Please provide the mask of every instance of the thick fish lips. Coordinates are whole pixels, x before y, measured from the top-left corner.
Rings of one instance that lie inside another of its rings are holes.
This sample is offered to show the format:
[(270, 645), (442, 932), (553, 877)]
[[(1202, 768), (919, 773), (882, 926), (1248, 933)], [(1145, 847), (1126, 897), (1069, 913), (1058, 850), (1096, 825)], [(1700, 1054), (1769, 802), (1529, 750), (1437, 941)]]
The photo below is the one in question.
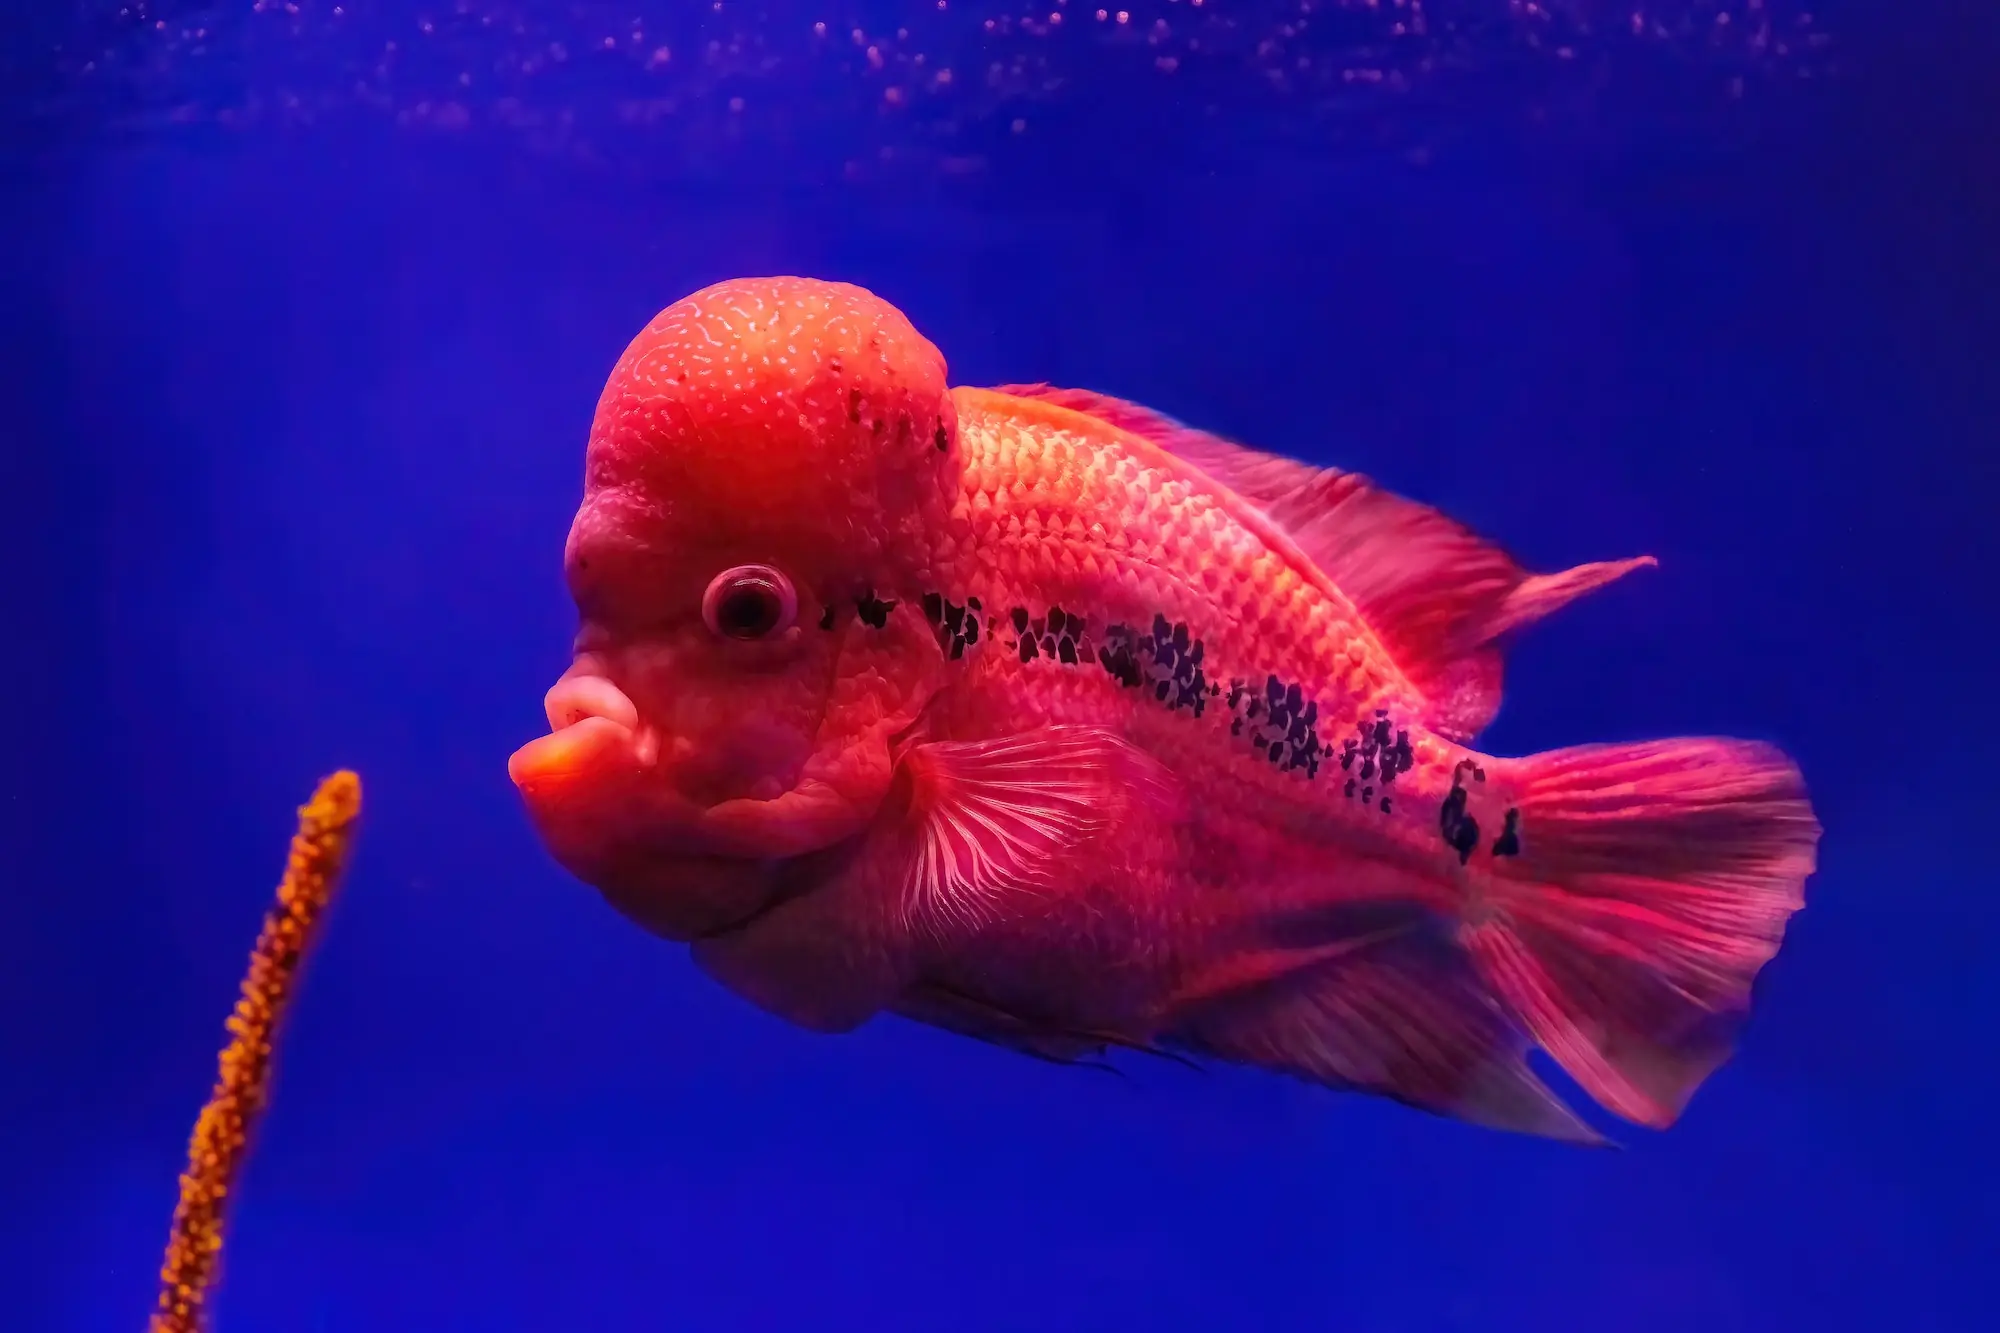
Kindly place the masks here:
[(642, 778), (657, 760), (657, 742), (641, 736), (638, 710), (630, 698), (610, 680), (580, 662), (548, 691), (543, 702), (552, 733), (523, 745), (509, 758), (509, 774), (533, 809), (569, 805), (584, 797)]
[(714, 789), (712, 765), (702, 763), (687, 737), (667, 737), (642, 717), (635, 701), (606, 672), (597, 657), (586, 654), (546, 693), (544, 704), (552, 734), (525, 744), (510, 757), (509, 773), (546, 833), (563, 822), (647, 835), (656, 842), (673, 841), (689, 852), (750, 857), (794, 854), (813, 845), (805, 830), (794, 827), (796, 819), (779, 820), (781, 828), (760, 827), (759, 816), (796, 808), (779, 803), (787, 789), (778, 777), (765, 777), (751, 785), (747, 795), (710, 804), (697, 793)]
[(525, 744), (510, 757), (509, 770), (536, 828), (555, 860), (579, 879), (599, 889), (616, 908), (649, 929), (674, 940), (688, 940), (735, 924), (756, 912), (767, 901), (775, 869), (751, 842), (716, 826), (708, 811), (679, 794), (660, 759), (660, 740), (643, 722), (632, 699), (585, 657), (544, 696), (551, 733)]
[(699, 812), (676, 797), (657, 775), (658, 743), (651, 733), (642, 729), (636, 704), (615, 684), (582, 659), (547, 692), (544, 702), (551, 733), (523, 745), (509, 759), (508, 768), (535, 824), (557, 860), (579, 877), (596, 884), (614, 867), (605, 864), (640, 853), (642, 843), (663, 850), (667, 840), (684, 844), (693, 840)]
[[(544, 706), (552, 733), (522, 746), (509, 759), (509, 772), (541, 829), (564, 860), (563, 847), (581, 841), (643, 842), (656, 852), (757, 858), (772, 852), (770, 837), (746, 836), (743, 815), (749, 807), (770, 808), (767, 799), (740, 799), (711, 806), (689, 796), (685, 783), (695, 779), (686, 739), (666, 738), (643, 718), (633, 698), (604, 672), (603, 664), (587, 653), (545, 694)], [(777, 797), (783, 790), (774, 783), (760, 797)]]

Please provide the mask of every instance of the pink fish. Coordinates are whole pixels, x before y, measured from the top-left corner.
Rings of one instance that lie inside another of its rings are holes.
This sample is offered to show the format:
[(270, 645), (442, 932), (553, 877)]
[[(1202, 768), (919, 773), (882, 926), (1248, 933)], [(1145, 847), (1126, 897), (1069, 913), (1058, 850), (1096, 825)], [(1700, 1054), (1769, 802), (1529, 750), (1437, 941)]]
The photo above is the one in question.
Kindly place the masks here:
[(593, 423), (565, 570), (582, 621), (573, 665), (546, 696), (552, 733), (519, 749), (509, 766), (540, 835), (563, 866), (753, 1003), (809, 1029), (841, 1032), (885, 1011), (1065, 1063), (1121, 1047), (1256, 1066), (1490, 1126), (1588, 1143), (1601, 1140), (1526, 1064), (1538, 1045), (1604, 1108), (1632, 1122), (1664, 1128), (1729, 1051), (1757, 973), (1774, 955), (1815, 864), (1819, 829), (1795, 765), (1768, 745), (1716, 738), (1585, 746), (1508, 759), (1469, 748), (1500, 702), (1503, 637), (1652, 560), (1644, 557), (1536, 576), (1451, 520), (1351, 473), (1254, 451), (1099, 394), (1034, 386), (949, 389), (943, 357), (894, 307), (851, 285), (781, 277), (720, 283), (667, 308), (633, 341), (611, 374)]

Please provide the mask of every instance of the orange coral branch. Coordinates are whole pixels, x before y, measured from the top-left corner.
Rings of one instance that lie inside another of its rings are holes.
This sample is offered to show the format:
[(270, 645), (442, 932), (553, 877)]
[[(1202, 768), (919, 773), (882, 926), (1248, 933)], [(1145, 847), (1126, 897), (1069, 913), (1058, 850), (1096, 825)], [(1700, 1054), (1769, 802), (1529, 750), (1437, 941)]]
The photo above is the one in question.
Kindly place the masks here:
[(326, 778), (300, 812), (287, 869), (253, 950), (238, 1002), (226, 1025), (230, 1038), (220, 1054), (218, 1080), (195, 1125), (161, 1274), (161, 1287), (148, 1333), (196, 1333), (203, 1326), (206, 1301), (217, 1275), (229, 1196), (247, 1156), (250, 1135), (268, 1100), (275, 1031), (295, 989), (299, 969), (344, 867), (360, 810), (361, 784), (356, 774), (344, 770)]

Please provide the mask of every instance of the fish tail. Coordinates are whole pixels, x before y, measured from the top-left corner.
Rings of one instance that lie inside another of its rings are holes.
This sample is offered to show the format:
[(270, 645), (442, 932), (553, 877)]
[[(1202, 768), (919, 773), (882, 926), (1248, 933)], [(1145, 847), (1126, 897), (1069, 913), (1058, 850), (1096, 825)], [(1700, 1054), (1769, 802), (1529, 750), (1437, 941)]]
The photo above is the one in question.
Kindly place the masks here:
[(1582, 746), (1496, 763), (1517, 797), (1516, 837), (1488, 874), (1459, 934), (1481, 978), (1535, 1041), (1603, 1107), (1635, 1123), (1662, 1129), (1676, 1120), (1697, 1088), (1729, 1056), (1758, 972), (1774, 956), (1815, 865), (1820, 829), (1796, 765), (1770, 745), (1723, 739), (1681, 739), (1632, 744)]

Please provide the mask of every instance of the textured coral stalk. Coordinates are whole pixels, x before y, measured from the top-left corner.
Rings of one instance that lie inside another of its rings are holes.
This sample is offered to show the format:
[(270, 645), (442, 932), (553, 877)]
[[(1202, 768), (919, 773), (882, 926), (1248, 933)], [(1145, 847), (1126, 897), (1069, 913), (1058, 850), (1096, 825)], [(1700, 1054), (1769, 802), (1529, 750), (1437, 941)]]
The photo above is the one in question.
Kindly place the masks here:
[(267, 1102), (275, 1032), (294, 992), (300, 967), (345, 864), (360, 810), (361, 784), (356, 774), (343, 770), (323, 780), (308, 803), (302, 807), (285, 874), (253, 950), (237, 1004), (226, 1025), (229, 1039), (220, 1055), (217, 1083), (195, 1124), (161, 1275), (161, 1288), (148, 1333), (195, 1333), (204, 1326), (205, 1304), (217, 1275), (229, 1196), (247, 1156), (250, 1135)]

